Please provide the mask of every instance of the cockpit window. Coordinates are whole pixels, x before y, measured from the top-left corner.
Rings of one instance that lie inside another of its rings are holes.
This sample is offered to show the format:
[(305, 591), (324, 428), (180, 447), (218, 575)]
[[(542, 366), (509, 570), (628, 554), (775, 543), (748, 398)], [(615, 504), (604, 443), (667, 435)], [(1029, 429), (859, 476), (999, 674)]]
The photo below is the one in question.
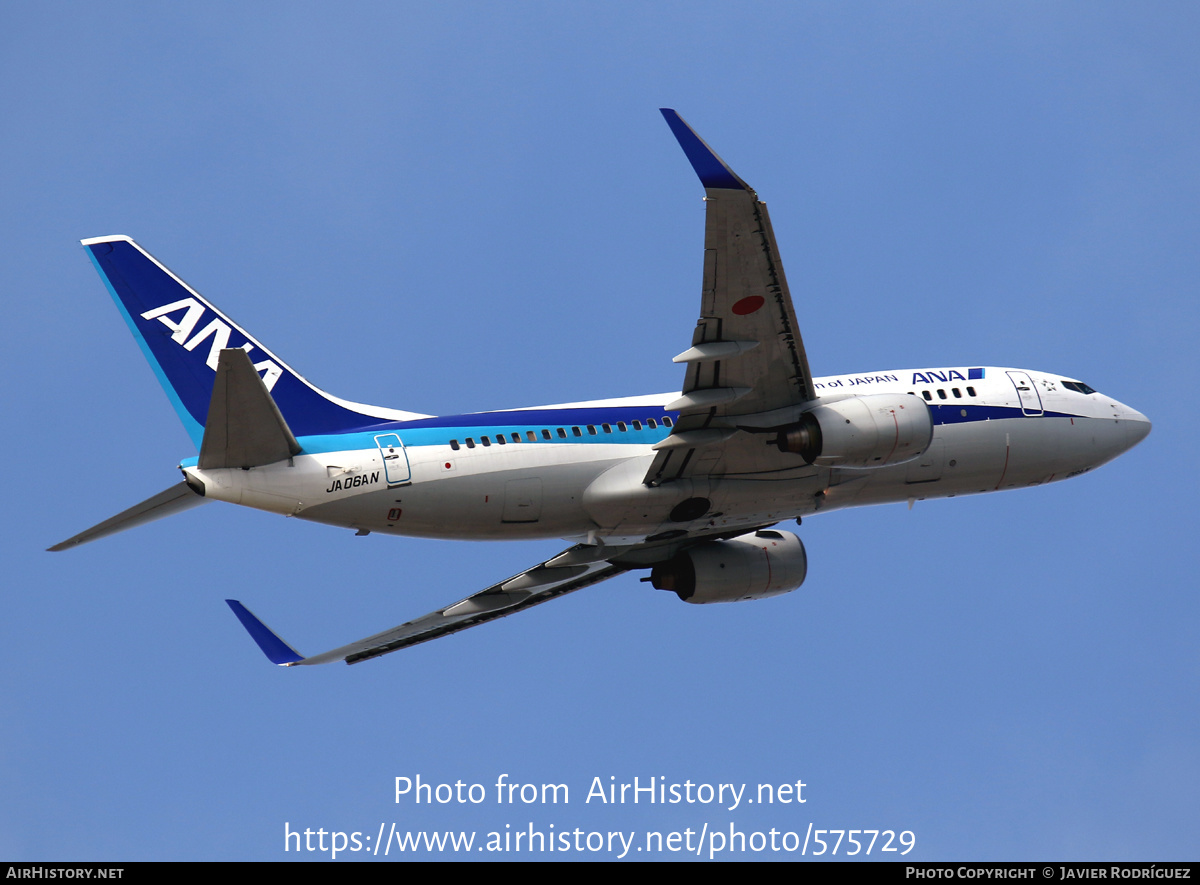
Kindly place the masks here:
[(1062, 384), (1064, 388), (1087, 395), (1095, 393), (1096, 391), (1085, 383), (1072, 381), (1062, 380)]

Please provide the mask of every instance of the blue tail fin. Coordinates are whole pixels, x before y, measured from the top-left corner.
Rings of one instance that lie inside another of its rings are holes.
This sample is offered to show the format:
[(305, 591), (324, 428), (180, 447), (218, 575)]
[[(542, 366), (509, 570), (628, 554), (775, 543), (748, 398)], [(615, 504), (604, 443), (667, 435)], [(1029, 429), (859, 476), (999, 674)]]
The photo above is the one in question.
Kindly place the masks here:
[(223, 348), (243, 348), (296, 436), (349, 432), (420, 415), (342, 401), (314, 387), (128, 237), (110, 236), (83, 240), (83, 244), (196, 446), (200, 446), (210, 403), (219, 355)]

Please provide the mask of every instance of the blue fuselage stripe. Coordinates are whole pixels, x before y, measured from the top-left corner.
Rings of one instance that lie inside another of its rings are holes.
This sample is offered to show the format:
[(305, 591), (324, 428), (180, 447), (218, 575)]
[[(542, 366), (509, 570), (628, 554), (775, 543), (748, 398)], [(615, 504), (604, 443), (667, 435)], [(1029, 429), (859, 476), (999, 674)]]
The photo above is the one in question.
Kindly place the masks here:
[(1046, 411), (1028, 416), (1020, 407), (1002, 406), (970, 405), (953, 402), (944, 404), (928, 403), (935, 426), (994, 420), (1031, 417), (1068, 418), (1083, 416), (1066, 413)]

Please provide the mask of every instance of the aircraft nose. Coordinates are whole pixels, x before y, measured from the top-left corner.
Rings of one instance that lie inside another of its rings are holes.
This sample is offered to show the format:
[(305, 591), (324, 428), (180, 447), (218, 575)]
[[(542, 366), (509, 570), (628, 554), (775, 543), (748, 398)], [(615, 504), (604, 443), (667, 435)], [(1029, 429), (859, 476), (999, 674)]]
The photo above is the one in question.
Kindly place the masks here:
[(1128, 436), (1128, 447), (1131, 448), (1139, 443), (1148, 436), (1152, 428), (1152, 424), (1146, 416), (1135, 410), (1129, 409), (1129, 414), (1125, 417), (1126, 429)]
[(1151, 431), (1151, 422), (1141, 413), (1111, 398), (1106, 398), (1105, 413), (1093, 426), (1091, 441), (1091, 467), (1103, 464), (1119, 456), (1141, 442)]
[(1117, 434), (1114, 440), (1119, 446), (1118, 454), (1130, 449), (1142, 441), (1149, 434), (1152, 427), (1151, 423), (1145, 415), (1119, 402), (1112, 400), (1113, 417), (1118, 419), (1116, 428)]

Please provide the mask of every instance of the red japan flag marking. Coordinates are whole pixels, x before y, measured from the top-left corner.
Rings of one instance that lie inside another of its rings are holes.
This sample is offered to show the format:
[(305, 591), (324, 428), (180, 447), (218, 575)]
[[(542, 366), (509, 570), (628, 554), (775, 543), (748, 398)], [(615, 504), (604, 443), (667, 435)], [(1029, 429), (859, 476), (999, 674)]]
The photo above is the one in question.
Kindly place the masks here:
[(741, 299), (732, 305), (732, 312), (736, 315), (743, 316), (751, 314), (757, 311), (764, 305), (765, 301), (764, 297), (759, 295), (752, 295)]

